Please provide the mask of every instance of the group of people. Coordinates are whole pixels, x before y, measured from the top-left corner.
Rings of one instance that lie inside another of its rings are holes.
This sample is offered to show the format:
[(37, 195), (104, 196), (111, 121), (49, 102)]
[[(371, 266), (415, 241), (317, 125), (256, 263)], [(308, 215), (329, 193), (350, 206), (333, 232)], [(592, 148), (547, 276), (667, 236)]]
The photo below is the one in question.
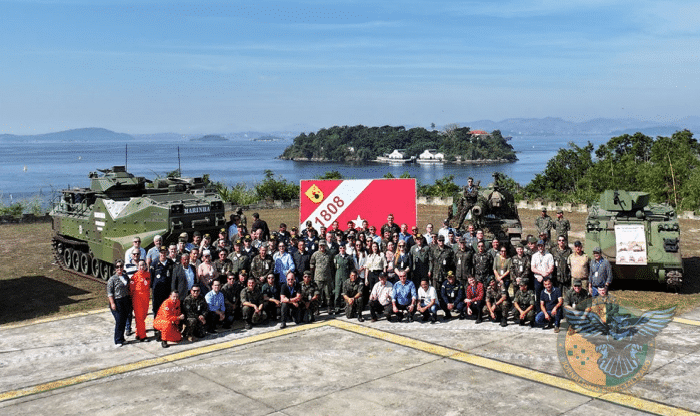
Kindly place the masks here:
[(568, 243), (569, 224), (560, 210), (553, 221), (544, 209), (535, 224), (540, 236), (528, 236), (524, 245), (485, 239), (484, 232), (469, 225), (463, 236), (450, 227), (447, 219), (437, 231), (428, 223), (424, 234), (418, 228), (396, 223), (392, 214), (379, 229), (365, 221), (359, 229), (350, 221), (344, 231), (336, 221), (330, 228), (321, 227), (317, 232), (309, 220), (303, 230), (281, 224), (273, 233), (256, 212), (249, 233), (244, 214), (239, 210), (215, 240), (208, 234), (181, 234), (177, 243), (165, 246), (161, 236), (154, 237), (154, 246), (146, 253), (137, 237), (123, 259), (115, 261), (115, 274), (108, 281), (107, 292), (116, 323), (114, 341), (120, 347), (131, 332), (131, 321), (136, 320), (136, 340), (146, 340), (145, 322), (151, 292), (156, 338), (165, 347), (184, 338), (191, 340), (216, 332), (219, 325), (228, 330), (236, 320), (242, 320), (247, 330), (256, 324), (280, 320), (281, 329), (289, 323), (313, 322), (324, 307), (329, 315), (340, 314), (363, 321), (366, 309), (373, 322), (383, 317), (391, 321), (413, 321), (417, 314), (422, 321), (438, 322), (438, 311), (443, 311), (443, 319), (474, 319), (477, 324), (487, 319), (506, 327), (511, 316), (518, 324), (559, 329), (563, 309), (581, 307), (589, 296), (605, 295), (612, 280), (611, 264), (601, 256), (600, 248), (594, 248), (594, 258), (589, 261), (580, 241), (574, 242), (572, 251)]

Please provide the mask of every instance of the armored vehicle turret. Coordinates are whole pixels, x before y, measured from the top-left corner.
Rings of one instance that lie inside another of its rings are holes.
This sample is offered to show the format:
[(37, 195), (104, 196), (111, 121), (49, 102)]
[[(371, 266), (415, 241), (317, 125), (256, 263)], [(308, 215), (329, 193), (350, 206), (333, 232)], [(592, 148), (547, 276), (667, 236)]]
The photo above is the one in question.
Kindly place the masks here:
[(172, 177), (157, 179), (152, 182), (142, 177), (137, 177), (127, 172), (124, 166), (116, 166), (112, 168), (89, 173), (90, 187), (65, 189), (51, 211), (54, 234), (52, 244), (58, 261), (62, 268), (81, 274), (89, 275), (106, 280), (111, 276), (113, 262), (117, 259), (124, 259), (125, 251), (130, 248), (134, 237), (139, 236), (145, 249), (152, 247), (154, 235), (162, 235), (164, 244), (175, 243), (180, 233), (186, 232), (191, 236), (195, 230), (215, 235), (225, 223), (224, 204), (215, 191), (209, 189), (202, 178), (186, 178)]
[(591, 256), (594, 248), (600, 246), (602, 255), (610, 261), (616, 279), (653, 279), (665, 284), (673, 290), (681, 287), (683, 275), (683, 267), (680, 248), (680, 226), (675, 212), (670, 205), (662, 204), (649, 204), (649, 193), (619, 190), (606, 190), (601, 194), (599, 202), (591, 206), (586, 223), (585, 251)]
[(486, 240), (498, 239), (501, 243), (511, 247), (522, 241), (522, 227), (513, 195), (502, 186), (500, 173), (496, 172), (493, 175), (495, 181), (484, 188), (480, 188), (475, 193), (465, 189), (453, 197), (453, 204), (448, 213), (448, 221), (456, 220), (455, 227), (461, 232), (465, 232), (469, 224), (473, 224), (478, 229), (483, 229)]

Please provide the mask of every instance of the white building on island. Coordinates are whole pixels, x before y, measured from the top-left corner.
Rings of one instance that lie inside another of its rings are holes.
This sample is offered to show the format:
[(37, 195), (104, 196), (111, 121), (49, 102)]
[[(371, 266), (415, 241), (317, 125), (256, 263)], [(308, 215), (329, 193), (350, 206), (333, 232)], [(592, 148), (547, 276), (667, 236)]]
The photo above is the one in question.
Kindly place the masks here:
[(420, 163), (443, 163), (445, 158), (443, 153), (439, 153), (436, 149), (427, 149), (422, 152), (419, 156), (417, 160)]

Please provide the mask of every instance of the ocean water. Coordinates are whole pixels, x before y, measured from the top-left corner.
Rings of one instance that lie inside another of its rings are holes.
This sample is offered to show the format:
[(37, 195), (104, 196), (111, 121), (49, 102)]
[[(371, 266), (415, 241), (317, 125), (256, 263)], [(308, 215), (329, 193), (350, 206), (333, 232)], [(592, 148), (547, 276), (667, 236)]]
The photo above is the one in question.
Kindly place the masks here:
[(432, 184), (436, 180), (448, 175), (454, 175), (456, 184), (464, 185), (469, 175), (485, 184), (491, 181), (493, 172), (505, 173), (524, 186), (546, 167), (547, 161), (553, 157), (559, 148), (566, 147), (570, 141), (583, 146), (588, 140), (597, 145), (607, 142), (609, 136), (594, 136), (558, 138), (553, 136), (515, 136), (511, 141), (520, 160), (513, 163), (481, 165), (408, 165), (394, 166), (373, 163), (353, 165), (334, 163), (298, 162), (276, 159), (292, 143), (291, 139), (269, 142), (241, 139), (222, 142), (158, 141), (139, 140), (117, 143), (27, 141), (18, 143), (0, 143), (0, 200), (4, 203), (38, 197), (41, 201), (48, 201), (57, 190), (69, 187), (89, 187), (88, 172), (126, 164), (129, 172), (152, 179), (178, 168), (178, 146), (183, 176), (199, 176), (208, 173), (212, 179), (232, 185), (241, 182), (251, 185), (262, 180), (265, 170), (272, 170), (276, 175), (295, 182), (316, 177), (333, 170), (339, 171), (344, 177), (354, 179), (380, 178), (389, 172), (398, 177), (406, 171), (424, 184)]

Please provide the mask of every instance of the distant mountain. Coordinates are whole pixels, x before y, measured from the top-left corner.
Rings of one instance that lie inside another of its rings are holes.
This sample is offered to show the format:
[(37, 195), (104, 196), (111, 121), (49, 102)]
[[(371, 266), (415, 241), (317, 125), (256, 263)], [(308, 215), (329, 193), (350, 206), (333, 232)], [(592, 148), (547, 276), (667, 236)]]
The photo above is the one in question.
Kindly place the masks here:
[(630, 118), (622, 119), (614, 119), (600, 118), (579, 122), (566, 121), (560, 118), (549, 117), (545, 118), (511, 118), (497, 122), (490, 120), (481, 120), (457, 123), (461, 126), (489, 131), (500, 130), (503, 135), (607, 135), (613, 136), (628, 133), (641, 132), (651, 136), (660, 135), (669, 135), (678, 130), (687, 129), (696, 132), (700, 132), (700, 117), (692, 116), (663, 123), (663, 122), (639, 120)]
[(41, 141), (109, 141), (114, 142), (133, 141), (134, 137), (128, 134), (122, 133), (118, 133), (102, 128), (82, 128), (59, 132), (34, 135), (18, 135), (6, 134), (0, 135), (0, 141), (24, 141), (28, 140)]

